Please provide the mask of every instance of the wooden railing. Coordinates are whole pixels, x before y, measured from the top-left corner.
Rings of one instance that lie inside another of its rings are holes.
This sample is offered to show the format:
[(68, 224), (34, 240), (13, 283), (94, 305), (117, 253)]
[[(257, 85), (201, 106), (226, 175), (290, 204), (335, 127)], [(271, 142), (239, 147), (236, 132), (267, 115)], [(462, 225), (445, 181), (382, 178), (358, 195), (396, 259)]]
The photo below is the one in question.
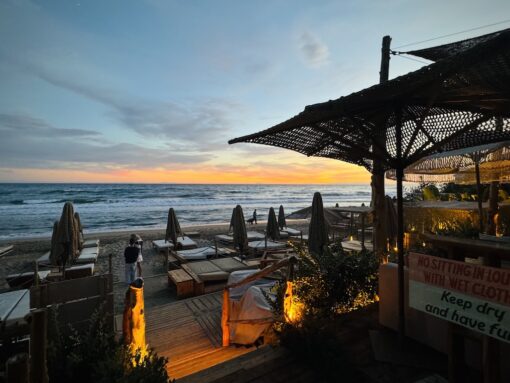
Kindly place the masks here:
[[(230, 345), (230, 289), (244, 285), (265, 277), (269, 275), (275, 271), (284, 267), (289, 267), (288, 278), (292, 278), (293, 272), (293, 268), (298, 259), (294, 256), (290, 256), (270, 265), (259, 271), (237, 282), (228, 285), (224, 288), (223, 293), (222, 316), (221, 324), (222, 328), (222, 344), (225, 348)], [(243, 321), (243, 323), (260, 323), (260, 319), (254, 319), (252, 320), (248, 319)]]

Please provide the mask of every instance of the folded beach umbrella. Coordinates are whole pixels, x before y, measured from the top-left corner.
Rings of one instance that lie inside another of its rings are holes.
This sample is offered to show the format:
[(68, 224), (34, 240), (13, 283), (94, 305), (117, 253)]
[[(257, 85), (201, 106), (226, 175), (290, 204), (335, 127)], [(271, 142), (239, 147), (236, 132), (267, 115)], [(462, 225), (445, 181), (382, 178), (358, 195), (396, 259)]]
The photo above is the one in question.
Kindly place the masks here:
[(66, 202), (64, 205), (61, 217), (59, 222), (57, 236), (57, 242), (63, 246), (64, 250), (62, 258), (62, 264), (65, 266), (67, 262), (72, 262), (79, 256), (78, 239), (79, 232), (74, 215), (74, 208), (71, 202)]
[(279, 228), (274, 209), (271, 207), (269, 211), (268, 219), (266, 228), (266, 232), (267, 236), (273, 240), (278, 240), (280, 237), (280, 233)]
[(233, 228), (233, 239), (234, 247), (237, 247), (242, 254), (247, 245), (248, 240), (247, 239), (247, 234), (244, 215), (241, 205), (237, 205), (234, 211)]
[(280, 205), (279, 209), (278, 218), (278, 225), (280, 229), (280, 230), (287, 226), (284, 211), (283, 205)]
[(234, 224), (235, 214), (236, 209), (234, 208), (233, 207), (232, 214), (229, 227), (229, 231), (230, 233), (233, 229)]
[(183, 233), (181, 229), (174, 210), (173, 208), (170, 208), (168, 214), (167, 225), (166, 230), (165, 241), (172, 241), (173, 245), (177, 247), (177, 240), (178, 236), (183, 236)]
[(324, 247), (328, 245), (329, 241), (328, 235), (328, 231), (324, 213), (322, 198), (320, 193), (316, 192), (313, 197), (311, 218), (309, 226), (309, 230), (308, 247), (310, 253), (322, 254)]
[(59, 221), (55, 221), (53, 226), (53, 230), (51, 240), (51, 244), (50, 255), (49, 259), (51, 265), (60, 265), (62, 262), (62, 258), (64, 250), (63, 246), (58, 242), (58, 235)]
[(83, 244), (83, 229), (79, 213), (77, 212), (76, 211), (74, 215), (78, 231), (78, 243), (79, 249), (81, 249)]

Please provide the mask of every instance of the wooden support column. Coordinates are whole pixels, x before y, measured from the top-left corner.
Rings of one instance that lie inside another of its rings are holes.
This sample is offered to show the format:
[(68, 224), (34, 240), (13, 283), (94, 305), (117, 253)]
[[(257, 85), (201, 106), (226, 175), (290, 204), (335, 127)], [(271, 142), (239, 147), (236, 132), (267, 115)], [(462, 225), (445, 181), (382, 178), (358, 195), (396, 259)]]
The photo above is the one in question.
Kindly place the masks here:
[(229, 297), (229, 289), (230, 288), (226, 287), (223, 292), (222, 315), (221, 321), (222, 333), (222, 346), (227, 348), (230, 344), (230, 340), (229, 311), (230, 300)]
[(31, 314), (31, 324), (30, 347), (31, 381), (34, 383), (48, 383), (48, 377), (46, 361), (47, 359), (47, 312), (45, 309), (36, 309)]
[[(386, 229), (384, 224), (385, 204), (385, 193), (384, 170), (380, 160), (374, 159), (373, 164), (372, 181), (371, 179), (372, 193), (373, 221), (373, 235), (374, 251), (381, 259), (386, 250)], [(382, 41), (380, 75), (380, 83), (388, 82), (389, 76), (390, 48), (391, 40), (391, 36), (384, 36)], [(374, 137), (380, 144), (384, 144), (386, 138), (384, 128), (380, 127), (380, 131)], [(373, 145), (372, 150), (376, 153), (380, 152), (377, 146)]]
[(487, 234), (494, 235), (496, 234), (496, 226), (494, 220), (496, 214), (498, 210), (498, 202), (499, 186), (499, 182), (491, 182), (490, 186), (489, 201), (488, 217), (487, 218), (488, 222), (487, 223)]

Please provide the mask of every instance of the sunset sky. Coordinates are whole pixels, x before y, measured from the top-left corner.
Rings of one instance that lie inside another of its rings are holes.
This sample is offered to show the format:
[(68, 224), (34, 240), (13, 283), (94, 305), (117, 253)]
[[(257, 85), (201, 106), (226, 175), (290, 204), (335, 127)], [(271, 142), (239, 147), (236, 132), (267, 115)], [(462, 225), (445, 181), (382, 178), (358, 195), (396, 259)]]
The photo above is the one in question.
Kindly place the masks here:
[[(43, 182), (167, 182), (192, 183), (368, 183), (370, 174), (362, 168), (329, 159), (309, 158), (287, 150), (248, 144), (227, 145), (229, 139), (268, 128), (302, 111), (305, 105), (337, 98), (378, 82), (381, 37), (392, 35), (394, 47), (501, 21), (510, 16), (510, 0), (388, 1), (373, 0), (331, 1), (152, 0), (138, 1), (24, 1), (2, 0), (0, 4), (0, 126), (0, 182), (26, 181)], [(390, 78), (421, 68), (424, 63), (393, 57), (390, 66)], [(510, 27), (508, 23), (413, 46), (417, 48), (449, 42)]]

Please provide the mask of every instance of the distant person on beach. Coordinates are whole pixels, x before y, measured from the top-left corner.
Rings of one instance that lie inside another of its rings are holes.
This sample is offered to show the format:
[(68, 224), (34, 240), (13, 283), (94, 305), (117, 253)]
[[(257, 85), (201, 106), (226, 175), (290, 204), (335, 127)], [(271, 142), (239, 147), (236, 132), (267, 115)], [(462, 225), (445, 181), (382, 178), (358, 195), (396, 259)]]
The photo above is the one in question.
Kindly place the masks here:
[(135, 234), (130, 235), (129, 245), (125, 249), (124, 253), (125, 263), (125, 274), (126, 284), (130, 285), (136, 278), (137, 270), (141, 277), (141, 262), (142, 258), (141, 251), (141, 238)]
[(257, 224), (257, 213), (256, 208), (253, 213), (253, 223), (256, 224)]

